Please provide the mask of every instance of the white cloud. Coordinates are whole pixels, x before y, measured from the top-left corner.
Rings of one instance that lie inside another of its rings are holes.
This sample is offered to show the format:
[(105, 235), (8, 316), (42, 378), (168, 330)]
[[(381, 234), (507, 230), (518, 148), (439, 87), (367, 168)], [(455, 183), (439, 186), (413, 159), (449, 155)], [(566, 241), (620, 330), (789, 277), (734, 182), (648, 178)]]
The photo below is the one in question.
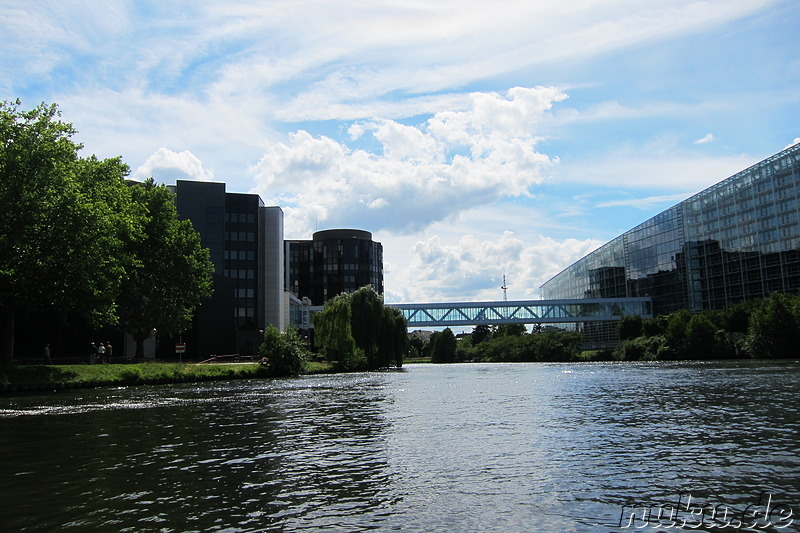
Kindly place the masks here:
[(288, 142), (270, 146), (253, 171), (257, 185), (254, 190), (273, 203), (285, 206), (287, 234), (307, 232), (314, 225), (368, 227), (372, 229), (390, 228), (416, 231), (472, 207), (489, 203), (501, 198), (530, 195), (530, 188), (542, 181), (542, 171), (553, 164), (553, 160), (537, 150), (539, 122), (554, 104), (567, 96), (555, 88), (512, 88), (505, 96), (494, 93), (472, 93), (468, 110), (437, 113), (421, 126), (409, 126), (387, 119), (359, 123), (348, 130), (352, 139), (371, 135), (380, 147), (379, 153), (354, 150), (328, 137), (315, 137), (303, 130), (289, 135)]
[(684, 200), (691, 195), (683, 194), (653, 196), (642, 198), (630, 198), (598, 203), (595, 207), (604, 208), (627, 206), (634, 207), (639, 209), (650, 210), (659, 206), (665, 209)]
[(161, 147), (147, 159), (143, 165), (136, 169), (132, 176), (138, 178), (155, 177), (159, 182), (172, 183), (178, 179), (188, 179), (209, 181), (214, 178), (213, 172), (204, 168), (202, 162), (188, 150), (177, 152)]
[[(499, 299), (503, 266), (506, 268), (512, 298), (538, 294), (538, 285), (600, 242), (612, 226), (610, 210), (602, 207), (635, 206), (647, 210), (678, 195), (687, 195), (748, 166), (757, 160), (746, 155), (703, 155), (682, 146), (685, 139), (654, 138), (664, 131), (686, 131), (691, 128), (677, 120), (703, 124), (710, 130), (731, 132), (746, 130), (716, 118), (738, 116), (759, 102), (795, 109), (793, 86), (754, 96), (751, 90), (729, 91), (722, 98), (715, 69), (713, 80), (691, 80), (687, 91), (661, 91), (664, 73), (674, 71), (680, 80), (684, 56), (672, 57), (670, 47), (687, 43), (676, 38), (746, 22), (727, 33), (747, 34), (759, 19), (775, 17), (775, 6), (793, 15), (791, 4), (777, 0), (676, 0), (665, 5), (632, 0), (566, 2), (376, 0), (371, 3), (285, 0), (86, 2), (81, 0), (7, 0), (0, 4), (0, 100), (22, 97), (26, 106), (42, 100), (60, 103), (64, 117), (80, 130), (78, 139), (102, 158), (121, 154), (140, 176), (214, 178), (228, 183), (228, 191), (244, 191), (253, 186), (269, 202), (281, 205), (286, 215), (286, 238), (306, 238), (317, 227), (360, 227), (385, 236), (387, 291), (406, 302), (457, 297)], [(577, 110), (558, 103), (565, 98), (563, 86), (591, 88), (573, 98)], [(562, 88), (515, 88), (502, 95), (489, 91), (516, 84), (563, 84)], [(734, 150), (765, 151), (750, 145), (764, 130), (750, 131)], [(747, 55), (773, 57), (786, 73), (785, 57), (757, 47)], [(443, 280), (426, 279), (427, 260), (443, 270)]]
[(402, 265), (390, 259), (386, 274), (387, 302), (393, 303), (414, 302), (503, 300), (502, 277), (506, 273), (509, 300), (537, 299), (540, 285), (562, 270), (566, 266), (600, 246), (602, 241), (567, 239), (560, 241), (540, 234), (524, 240), (508, 230), (500, 234), (481, 238), (469, 234), (450, 240), (436, 234), (415, 242), (407, 249), (398, 250), (394, 255), (401, 259)]
[(686, 151), (675, 144), (671, 139), (662, 137), (641, 145), (626, 144), (585, 161), (571, 160), (562, 162), (556, 171), (558, 182), (563, 183), (571, 183), (610, 187), (620, 189), (650, 189), (680, 191), (688, 194), (699, 191), (726, 178), (758, 161), (759, 159), (746, 154), (716, 156)]
[(708, 133), (703, 137), (694, 141), (694, 144), (705, 144), (713, 141), (714, 139), (714, 135), (710, 133)]
[(798, 137), (791, 141), (793, 142), (784, 148), (788, 148), (797, 144), (800, 143), (800, 137)]

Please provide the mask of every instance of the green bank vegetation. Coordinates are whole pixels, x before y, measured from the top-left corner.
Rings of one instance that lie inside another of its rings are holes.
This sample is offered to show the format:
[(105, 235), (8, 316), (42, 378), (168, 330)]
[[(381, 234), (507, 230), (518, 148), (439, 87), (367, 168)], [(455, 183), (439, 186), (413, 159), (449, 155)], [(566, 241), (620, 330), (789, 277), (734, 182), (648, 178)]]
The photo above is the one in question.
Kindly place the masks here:
[(618, 329), (622, 341), (612, 355), (616, 360), (653, 360), (726, 359), (756, 358), (760, 359), (797, 358), (800, 354), (800, 296), (775, 292), (765, 299), (742, 302), (717, 311), (705, 311), (694, 314), (683, 310), (664, 316), (644, 320), (639, 317), (623, 317), (619, 324)]
[(412, 337), (411, 358), (415, 360), (419, 357), (428, 359), (434, 363), (479, 362), (533, 362), (556, 361), (581, 361), (581, 333), (552, 329), (534, 328), (534, 332), (528, 333), (526, 327), (521, 324), (494, 326), (477, 326), (470, 335), (457, 339), (449, 328), (439, 332), (434, 332), (427, 343), (416, 337)]
[(330, 371), (347, 371), (370, 370), (402, 365), (409, 348), (406, 319), (398, 309), (384, 305), (382, 297), (370, 286), (365, 286), (350, 294), (343, 293), (328, 301), (323, 310), (314, 316), (314, 343), (318, 350), (315, 354), (294, 328), (282, 333), (275, 327), (270, 325), (264, 332), (264, 340), (259, 348), (262, 364), (269, 375), (279, 376)]
[(11, 392), (109, 386), (119, 386), (202, 381), (220, 379), (238, 379), (264, 377), (268, 374), (261, 365), (244, 363), (240, 364), (211, 364), (153, 363), (135, 364), (60, 365), (20, 365), (0, 366), (0, 391)]
[[(11, 393), (34, 391), (50, 391), (63, 389), (193, 382), (216, 380), (267, 378), (277, 376), (275, 369), (262, 364), (253, 363), (205, 364), (148, 362), (135, 364), (57, 365), (14, 365), (0, 366), (0, 392)], [(335, 370), (331, 363), (316, 361), (304, 361), (303, 365), (298, 373), (307, 374), (329, 373)]]
[(613, 350), (583, 351), (581, 335), (577, 332), (535, 326), (529, 333), (524, 325), (477, 326), (470, 335), (457, 340), (450, 329), (432, 333), (428, 342), (412, 336), (411, 359), (424, 358), (435, 363), (472, 362), (511, 362), (628, 361), (799, 358), (800, 350), (800, 295), (773, 293), (768, 298), (742, 302), (721, 310), (694, 313), (684, 310), (650, 319), (633, 316), (622, 317), (618, 324), (620, 344)]

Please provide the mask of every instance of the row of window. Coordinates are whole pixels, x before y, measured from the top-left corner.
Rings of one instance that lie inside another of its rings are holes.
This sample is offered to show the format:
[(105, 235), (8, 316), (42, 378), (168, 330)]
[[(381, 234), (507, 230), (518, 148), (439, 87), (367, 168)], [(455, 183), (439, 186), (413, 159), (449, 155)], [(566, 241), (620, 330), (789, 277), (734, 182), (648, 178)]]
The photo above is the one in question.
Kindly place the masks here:
[(254, 223), (255, 221), (255, 215), (252, 213), (231, 213), (225, 212), (225, 222)]
[(255, 232), (239, 232), (225, 231), (225, 239), (228, 241), (253, 242), (255, 242)]
[(223, 273), (224, 277), (228, 277), (234, 279), (255, 279), (255, 270), (251, 269), (224, 269)]
[(250, 261), (255, 260), (255, 251), (251, 250), (224, 250), (224, 259), (229, 260), (248, 260)]

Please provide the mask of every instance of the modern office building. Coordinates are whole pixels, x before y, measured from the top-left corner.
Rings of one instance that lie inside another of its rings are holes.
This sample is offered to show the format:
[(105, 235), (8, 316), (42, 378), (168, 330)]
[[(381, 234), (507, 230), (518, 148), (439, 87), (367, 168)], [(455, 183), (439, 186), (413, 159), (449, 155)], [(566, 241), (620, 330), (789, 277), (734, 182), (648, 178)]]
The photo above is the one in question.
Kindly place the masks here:
[(546, 299), (579, 298), (652, 297), (653, 314), (665, 314), (683, 308), (695, 311), (721, 308), (744, 300), (764, 297), (773, 291), (788, 292), (800, 289), (800, 144), (796, 144), (705, 190), (633, 228), (573, 264), (541, 286), (542, 297)]
[(377, 293), (383, 294), (383, 251), (381, 243), (373, 241), (371, 232), (352, 229), (333, 229), (314, 232), (312, 240), (292, 240), (286, 241), (285, 257), (287, 258), (285, 287), (298, 298), (308, 298), (313, 306), (321, 306), (329, 299), (343, 292), (351, 293), (364, 286), (371, 285)]
[(190, 220), (201, 237), (201, 244), (210, 250), (210, 257), (214, 265), (213, 282), (214, 292), (212, 298), (198, 307), (194, 328), (183, 337), (187, 342), (187, 351), (194, 359), (213, 355), (254, 353), (262, 339), (262, 332), (266, 325), (274, 325), (283, 331), (287, 324), (284, 301), (283, 212), (279, 207), (265, 205), (257, 194), (228, 193), (224, 183), (179, 180), (171, 188), (176, 196), (176, 205), (180, 218)]

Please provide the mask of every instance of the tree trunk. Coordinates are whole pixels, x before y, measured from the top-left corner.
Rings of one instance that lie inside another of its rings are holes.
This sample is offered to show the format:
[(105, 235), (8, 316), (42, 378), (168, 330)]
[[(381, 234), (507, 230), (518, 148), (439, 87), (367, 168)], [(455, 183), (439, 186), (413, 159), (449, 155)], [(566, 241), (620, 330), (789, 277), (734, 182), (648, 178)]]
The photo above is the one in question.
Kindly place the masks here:
[(2, 326), (0, 326), (0, 356), (0, 364), (5, 365), (13, 365), (14, 357), (15, 314), (14, 310), (4, 307), (0, 316), (0, 321), (2, 321)]

